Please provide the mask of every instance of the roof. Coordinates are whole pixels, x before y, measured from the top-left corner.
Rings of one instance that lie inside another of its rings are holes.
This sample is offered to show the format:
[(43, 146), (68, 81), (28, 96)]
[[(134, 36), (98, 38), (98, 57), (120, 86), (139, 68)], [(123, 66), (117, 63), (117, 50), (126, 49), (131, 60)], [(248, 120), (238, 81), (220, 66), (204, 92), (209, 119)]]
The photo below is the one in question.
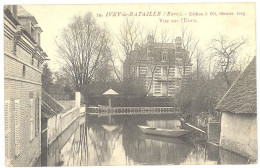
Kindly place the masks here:
[[(228, 87), (228, 86), (225, 79), (224, 74), (223, 72), (218, 72), (215, 76), (213, 80), (212, 81), (212, 85), (216, 98), (217, 101), (220, 101), (225, 93), (227, 92), (230, 87)], [(228, 78), (231, 84), (237, 79), (240, 74), (240, 71), (232, 71), (227, 73)]]
[(175, 44), (173, 43), (154, 43), (154, 47), (157, 48), (168, 48), (175, 49)]
[(5, 16), (7, 16), (16, 26), (19, 25), (20, 25), (20, 24), (13, 15), (11, 11), (5, 6), (4, 11)]
[(103, 95), (119, 95), (117, 92), (110, 88), (110, 89), (103, 93)]
[(42, 114), (41, 112), (42, 118), (47, 118), (47, 119), (52, 117), (57, 114), (58, 114), (66, 109), (57, 101), (43, 90), (42, 91), (42, 104), (41, 102)]
[(27, 11), (20, 5), (17, 5), (17, 16), (20, 18), (31, 18), (34, 23), (37, 24), (38, 24), (38, 23), (34, 16), (32, 15)]
[(239, 76), (226, 93), (222, 99), (218, 104), (215, 109), (217, 109), (223, 112), (240, 113), (257, 113), (257, 100), (256, 79), (256, 57), (254, 57), (250, 64), (248, 66), (243, 73)]

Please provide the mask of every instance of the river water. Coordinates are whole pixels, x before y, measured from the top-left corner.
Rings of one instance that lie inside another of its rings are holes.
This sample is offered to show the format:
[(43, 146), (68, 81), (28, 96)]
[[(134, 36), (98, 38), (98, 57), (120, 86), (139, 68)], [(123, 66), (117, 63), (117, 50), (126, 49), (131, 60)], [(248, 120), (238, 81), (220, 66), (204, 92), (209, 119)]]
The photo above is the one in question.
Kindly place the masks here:
[(143, 134), (138, 127), (138, 125), (145, 125), (163, 128), (177, 128), (182, 125), (175, 115), (165, 115), (161, 116), (155, 115), (151, 116), (145, 115), (137, 115), (135, 116), (113, 116), (112, 118), (106, 117), (89, 116), (87, 120), (83, 117), (79, 119), (59, 137), (53, 143), (48, 149), (42, 149), (42, 166), (89, 166), (128, 165), (174, 165), (207, 164), (247, 164), (247, 159), (207, 143), (199, 138), (196, 132), (181, 138), (170, 138)]

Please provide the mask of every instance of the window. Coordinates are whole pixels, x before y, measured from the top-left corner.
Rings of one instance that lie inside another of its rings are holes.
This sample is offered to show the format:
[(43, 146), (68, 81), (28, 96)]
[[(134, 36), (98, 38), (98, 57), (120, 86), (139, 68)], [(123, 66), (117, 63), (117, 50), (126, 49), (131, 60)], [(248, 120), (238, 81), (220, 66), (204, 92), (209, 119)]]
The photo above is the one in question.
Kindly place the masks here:
[(40, 68), (40, 61), (38, 61), (37, 67)]
[(162, 60), (165, 60), (163, 61), (167, 60), (167, 54), (168, 53), (164, 52), (162, 54)]
[(40, 47), (40, 33), (38, 31), (38, 44)]
[(167, 67), (163, 67), (162, 72), (162, 76), (166, 77), (167, 75)]
[(21, 117), (20, 110), (20, 100), (18, 99), (15, 100), (14, 109), (15, 116), (14, 118), (15, 128), (14, 132), (15, 130), (15, 155), (18, 155), (20, 152), (21, 145), (20, 138), (20, 121)]
[(134, 72), (136, 77), (140, 76), (139, 75), (139, 67), (134, 67)]
[(175, 73), (176, 71), (176, 77), (178, 78), (182, 78), (183, 72), (183, 68), (181, 67), (176, 67)]
[(35, 29), (33, 24), (31, 22), (31, 37), (35, 40), (36, 35), (35, 34)]
[(25, 65), (23, 65), (22, 76), (24, 78), (25, 78), (26, 68), (25, 70)]

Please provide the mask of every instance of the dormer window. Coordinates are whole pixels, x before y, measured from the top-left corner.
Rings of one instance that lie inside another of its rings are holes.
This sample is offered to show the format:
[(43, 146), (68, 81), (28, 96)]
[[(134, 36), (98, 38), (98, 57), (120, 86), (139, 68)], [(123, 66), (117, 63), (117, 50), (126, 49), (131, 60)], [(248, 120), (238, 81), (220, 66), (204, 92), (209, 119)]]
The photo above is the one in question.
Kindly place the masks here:
[(35, 41), (35, 29), (33, 24), (31, 24), (31, 36)]
[(36, 32), (35, 35), (35, 40), (38, 44), (40, 47), (40, 42), (41, 38), (40, 40), (40, 35), (42, 31), (42, 30), (38, 25), (34, 25), (36, 26), (34, 27)]
[(12, 13), (13, 17), (17, 19), (17, 5), (8, 5), (7, 7), (10, 11)]
[(37, 42), (40, 46), (40, 33), (38, 31), (37, 36)]
[(162, 54), (162, 60), (165, 61), (167, 60), (167, 54), (168, 53), (164, 52)]

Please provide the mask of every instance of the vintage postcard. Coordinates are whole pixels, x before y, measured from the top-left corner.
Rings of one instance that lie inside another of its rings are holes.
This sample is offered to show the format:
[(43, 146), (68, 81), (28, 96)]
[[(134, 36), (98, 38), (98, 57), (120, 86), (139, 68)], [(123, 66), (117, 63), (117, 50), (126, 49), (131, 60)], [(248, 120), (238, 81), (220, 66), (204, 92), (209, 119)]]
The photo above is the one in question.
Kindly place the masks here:
[(158, 4), (107, 4), (49, 5), (45, 4), (25, 5), (5, 4), (3, 8), (4, 72), (4, 109), (5, 165), (18, 167), (39, 166), (123, 166), (158, 165), (197, 165), (258, 164), (256, 67), (256, 3), (251, 3), (180, 3)]

